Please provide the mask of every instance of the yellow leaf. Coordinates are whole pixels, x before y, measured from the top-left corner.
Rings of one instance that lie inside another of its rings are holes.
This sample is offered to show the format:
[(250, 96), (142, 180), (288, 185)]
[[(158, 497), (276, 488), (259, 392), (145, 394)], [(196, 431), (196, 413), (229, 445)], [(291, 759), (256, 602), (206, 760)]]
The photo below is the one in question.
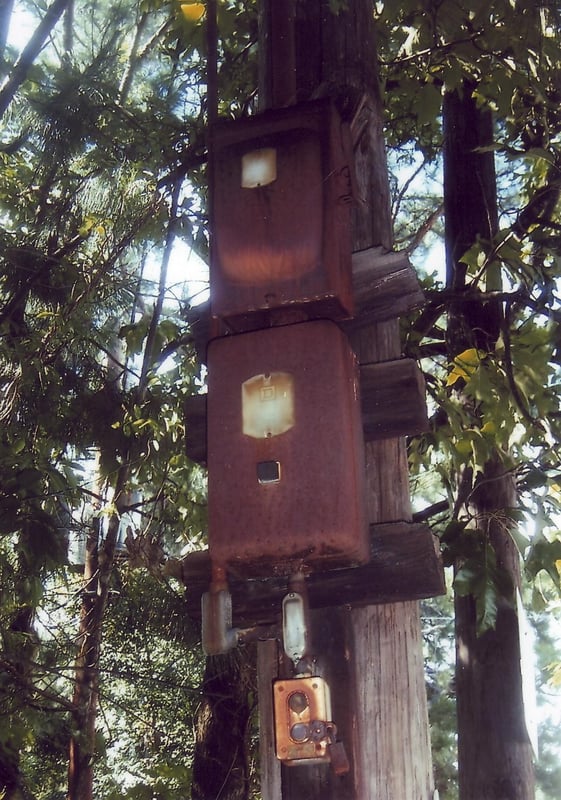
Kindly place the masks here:
[(497, 430), (494, 422), (488, 421), (483, 425), (481, 429), (481, 433), (485, 435), (494, 436)]
[(201, 19), (205, 12), (205, 7), (204, 3), (196, 2), (191, 2), (187, 3), (182, 3), (180, 7), (183, 14), (188, 21), (192, 22), (196, 22)]
[(87, 236), (90, 232), (94, 226), (96, 222), (96, 218), (91, 216), (87, 216), (84, 220), (80, 228), (79, 227), (79, 232), (80, 236)]
[(557, 687), (561, 686), (561, 663), (555, 663), (548, 665), (547, 669), (551, 674), (548, 683), (554, 687)]
[(106, 504), (98, 511), (96, 516), (103, 516), (110, 517), (118, 515), (117, 508), (115, 504), (110, 502)]
[(454, 369), (448, 376), (446, 383), (447, 388), (448, 387), (453, 386), (461, 376)]
[(461, 353), (454, 359), (453, 368), (448, 377), (446, 384), (448, 386), (452, 386), (461, 378), (468, 380), (472, 377), (479, 367), (482, 359), (486, 356), (486, 352), (473, 348), (469, 348)]

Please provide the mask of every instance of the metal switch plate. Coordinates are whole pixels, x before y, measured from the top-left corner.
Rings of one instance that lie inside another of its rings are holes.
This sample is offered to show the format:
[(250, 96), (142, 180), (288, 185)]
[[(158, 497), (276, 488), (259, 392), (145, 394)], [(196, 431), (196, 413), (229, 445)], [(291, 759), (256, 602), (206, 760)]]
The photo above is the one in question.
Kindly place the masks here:
[(329, 762), (330, 731), (334, 728), (331, 719), (331, 704), (329, 687), (323, 678), (315, 676), (276, 681), (273, 688), (276, 742), (276, 755), (279, 760), (291, 765)]

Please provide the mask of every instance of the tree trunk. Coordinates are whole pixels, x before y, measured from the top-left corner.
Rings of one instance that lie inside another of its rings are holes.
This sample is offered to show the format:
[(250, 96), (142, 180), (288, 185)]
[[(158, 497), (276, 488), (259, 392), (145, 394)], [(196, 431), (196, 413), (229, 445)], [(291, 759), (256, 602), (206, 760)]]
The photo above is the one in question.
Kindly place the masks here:
[(191, 793), (192, 800), (208, 800), (212, 798), (223, 798), (229, 800), (247, 800), (250, 785), (249, 748), (249, 722), (253, 710), (250, 698), (255, 695), (255, 669), (251, 650), (236, 650), (226, 655), (207, 658), (201, 700), (197, 713), (195, 726), (196, 742)]
[[(495, 628), (478, 636), (474, 597), (455, 597), (457, 662), (456, 671), (460, 799), (465, 800), (531, 800), (534, 796), (534, 782), (531, 751), (525, 723), (520, 662), (520, 643), (516, 605), (505, 598), (499, 605)], [(478, 527), (485, 530), (495, 551), (498, 563), (508, 571), (517, 586), (519, 582), (519, 557), (515, 544), (505, 530), (505, 519), (501, 517), (501, 510), (513, 507), (517, 501), (513, 477), (504, 474), (504, 467), (497, 462), (487, 464), (484, 475), (472, 498)]]
[(3, 116), (19, 88), (25, 80), (30, 69), (62, 15), (68, 6), (71, 0), (53, 0), (52, 4), (47, 9), (44, 16), (14, 65), (7, 80), (0, 91), (0, 118)]
[[(478, 240), (490, 242), (498, 228), (497, 192), (493, 154), (491, 150), (481, 151), (477, 148), (491, 147), (493, 140), (493, 122), (491, 114), (478, 108), (472, 96), (475, 85), (466, 81), (462, 92), (446, 92), (443, 106), (444, 146), (444, 200), (446, 255), (446, 286), (459, 295), (467, 289), (467, 265), (460, 260)], [(451, 303), (447, 331), (448, 349), (451, 359), (471, 346), (492, 353), (500, 332), (501, 308), (499, 301), (483, 303), (476, 301), (467, 302), (459, 298)], [(500, 289), (491, 280), (491, 275), (486, 275), (487, 289)]]
[[(93, 531), (88, 544), (82, 595), (82, 603), (78, 635), (78, 654), (76, 659), (72, 717), (73, 729), (69, 747), (68, 800), (93, 800), (94, 766), (96, 751), (96, 729), (99, 688), (99, 668), (104, 620), (113, 570), (121, 517), (127, 511), (131, 476), (133, 472), (133, 461), (131, 455), (132, 442), (128, 442), (121, 453), (122, 463), (116, 474), (112, 498), (114, 512), (109, 516), (107, 533), (102, 543), (99, 536), (99, 529)], [(141, 406), (145, 398), (151, 372), (154, 367), (156, 356), (155, 339), (165, 296), (167, 270), (174, 240), (179, 188), (179, 181), (173, 187), (170, 215), (161, 265), (158, 292), (147, 337), (139, 382), (136, 392), (136, 402)], [(116, 398), (123, 385), (124, 371), (124, 355), (123, 344), (115, 334), (112, 350), (108, 355), (106, 374), (107, 383), (115, 388)]]
[(127, 476), (127, 466), (121, 469), (116, 481), (115, 496), (116, 513), (110, 516), (106, 538), (101, 544), (99, 533), (99, 520), (97, 519), (88, 538), (78, 639), (78, 653), (75, 666), (72, 721), (73, 729), (70, 741), (68, 777), (68, 800), (93, 800), (94, 768), (96, 753), (96, 729), (99, 689), (99, 663), (101, 652), (103, 621), (107, 604), (121, 513), (125, 510), (122, 506), (123, 487)]
[(14, 0), (0, 0), (0, 63), (3, 63), (4, 59), (10, 25), (14, 6)]
[(98, 552), (100, 536), (100, 518), (95, 518), (87, 532), (81, 608), (78, 635), (79, 649), (75, 664), (72, 723), (73, 733), (70, 741), (68, 777), (68, 800), (85, 800), (93, 795), (93, 777), (94, 741), (85, 733), (92, 728), (88, 721), (88, 716), (95, 721), (98, 689), (97, 666), (98, 653), (97, 638), (92, 623), (93, 617), (99, 617), (97, 594)]
[[(456, 597), (456, 685), (457, 699), (459, 782), (461, 800), (530, 800), (535, 796), (530, 746), (524, 720), (518, 624), (513, 597), (504, 599), (499, 608), (495, 629), (478, 636), (474, 597)], [(494, 141), (491, 115), (479, 109), (473, 97), (474, 85), (466, 84), (461, 92), (447, 93), (444, 104), (444, 200), (446, 229), (447, 285), (457, 295), (466, 289), (466, 267), (459, 260), (478, 239), (490, 240), (497, 229), (497, 203), (493, 153), (486, 147)], [(468, 473), (468, 490), (458, 503), (468, 503), (476, 525), (486, 536), (494, 549), (498, 564), (509, 573), (514, 587), (519, 585), (519, 559), (504, 511), (516, 505), (516, 491), (511, 475), (507, 474), (498, 454), (485, 465), (474, 486)], [(450, 309), (448, 346), (450, 359), (472, 346), (491, 353), (500, 332), (501, 309), (498, 303), (462, 302), (460, 297)], [(499, 288), (494, 280), (491, 289)]]

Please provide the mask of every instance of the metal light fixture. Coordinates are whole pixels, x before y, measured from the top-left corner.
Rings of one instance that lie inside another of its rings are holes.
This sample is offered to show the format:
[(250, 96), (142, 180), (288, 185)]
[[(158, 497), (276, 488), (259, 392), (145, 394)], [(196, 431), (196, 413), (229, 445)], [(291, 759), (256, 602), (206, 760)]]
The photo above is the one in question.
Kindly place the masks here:
[(303, 308), (308, 316), (338, 319), (349, 317), (352, 312), (350, 213), (352, 156), (345, 128), (330, 100), (319, 100), (297, 106), (269, 111), (259, 115), (234, 121), (220, 121), (212, 127), (210, 155), (212, 164), (211, 209), (214, 233), (211, 243), (210, 293), (212, 313), (237, 332), (265, 326), (268, 313)]
[(208, 448), (209, 549), (212, 560), (240, 577), (292, 574), (364, 563), (369, 559), (368, 529), (364, 507), (364, 461), (356, 359), (346, 338), (334, 322), (319, 320), (214, 339), (208, 350)]
[(295, 423), (294, 410), (294, 382), (291, 374), (284, 372), (275, 372), (253, 376), (242, 383), (242, 430), (245, 435), (255, 438), (270, 438), (284, 433), (292, 428)]
[(212, 568), (212, 580), (208, 591), (202, 595), (202, 645), (203, 651), (207, 656), (225, 653), (236, 646), (238, 642), (238, 630), (232, 627), (232, 601), (228, 586), (226, 572), (222, 567), (214, 564)]
[(276, 754), (278, 758), (290, 765), (330, 762), (329, 748), (335, 727), (332, 722), (331, 700), (329, 686), (323, 678), (316, 676), (306, 676), (286, 680), (276, 681), (273, 688), (276, 735)]

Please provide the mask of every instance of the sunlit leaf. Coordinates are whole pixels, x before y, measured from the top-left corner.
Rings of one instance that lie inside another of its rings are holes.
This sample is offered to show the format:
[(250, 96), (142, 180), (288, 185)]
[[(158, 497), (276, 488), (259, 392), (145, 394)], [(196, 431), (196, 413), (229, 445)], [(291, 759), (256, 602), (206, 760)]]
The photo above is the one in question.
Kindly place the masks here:
[(550, 577), (556, 586), (561, 590), (561, 585), (559, 567), (561, 560), (561, 540), (557, 539), (553, 541), (549, 541), (543, 537), (539, 537), (532, 546), (526, 562), (526, 570), (531, 577), (535, 577), (543, 569)]
[(205, 12), (205, 4), (198, 2), (185, 2), (180, 5), (182, 13), (187, 20), (191, 22), (198, 22), (203, 16)]
[(460, 379), (468, 380), (473, 376), (480, 366), (482, 359), (486, 357), (486, 352), (473, 348), (469, 348), (455, 357), (452, 370), (448, 376), (446, 383), (447, 386), (452, 386)]

